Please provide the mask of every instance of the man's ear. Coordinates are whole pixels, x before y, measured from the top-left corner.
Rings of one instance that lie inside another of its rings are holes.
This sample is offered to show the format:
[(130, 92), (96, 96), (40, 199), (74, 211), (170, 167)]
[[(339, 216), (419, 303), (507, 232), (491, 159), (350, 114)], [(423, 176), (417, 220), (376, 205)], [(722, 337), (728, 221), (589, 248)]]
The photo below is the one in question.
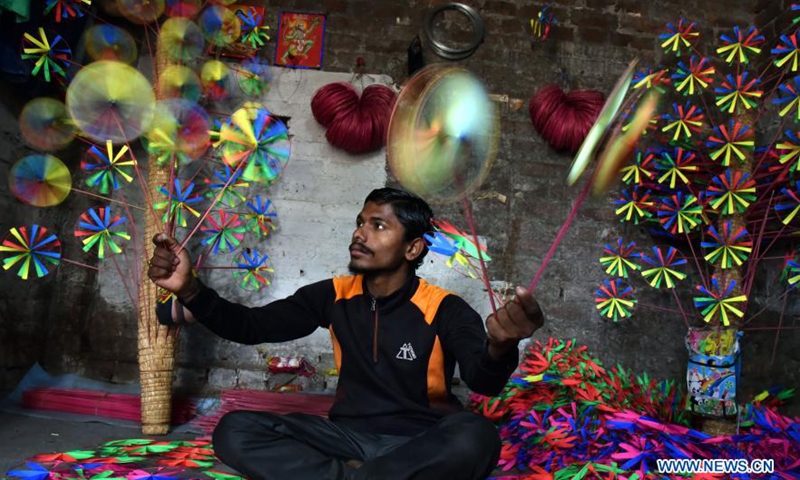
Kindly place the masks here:
[(413, 261), (424, 251), (425, 247), (425, 243), (423, 238), (419, 237), (409, 242), (405, 256), (408, 261)]

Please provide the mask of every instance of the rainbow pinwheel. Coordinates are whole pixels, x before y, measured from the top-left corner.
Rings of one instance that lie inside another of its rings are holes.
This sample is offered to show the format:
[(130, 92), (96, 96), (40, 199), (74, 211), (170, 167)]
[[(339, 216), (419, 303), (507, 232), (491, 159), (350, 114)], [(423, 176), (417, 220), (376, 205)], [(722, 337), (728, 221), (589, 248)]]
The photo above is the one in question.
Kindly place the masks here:
[(653, 247), (653, 254), (652, 258), (642, 253), (642, 277), (654, 288), (675, 288), (676, 283), (686, 279), (686, 274), (677, 269), (683, 265), (686, 265), (686, 260), (680, 252), (673, 247), (656, 247)]
[(710, 153), (711, 159), (717, 161), (722, 157), (721, 164), (726, 167), (730, 166), (731, 160), (734, 156), (742, 163), (746, 163), (746, 155), (744, 150), (754, 150), (755, 146), (753, 130), (749, 127), (731, 119), (728, 125), (721, 124), (714, 127), (714, 131), (709, 137), (706, 143), (707, 148), (716, 149)]
[(800, 67), (800, 61), (799, 56), (800, 48), (798, 45), (798, 41), (800, 41), (800, 31), (795, 31), (795, 33), (791, 35), (781, 35), (779, 45), (772, 49), (771, 53), (780, 58), (777, 58), (774, 63), (779, 68), (789, 65), (791, 72), (797, 72)]
[(226, 253), (233, 252), (239, 245), (244, 237), (246, 228), (237, 214), (229, 214), (222, 210), (209, 214), (200, 230), (207, 235), (202, 243), (210, 247), (212, 254)]
[(166, 201), (156, 203), (152, 206), (157, 210), (166, 209), (162, 220), (166, 223), (171, 219), (174, 223), (183, 227), (187, 227), (187, 212), (199, 218), (201, 214), (190, 205), (203, 201), (201, 196), (193, 193), (195, 186), (194, 182), (187, 182), (183, 183), (178, 179), (174, 179), (174, 192), (170, 192), (163, 186), (158, 187), (159, 192), (168, 197)]
[(685, 185), (689, 185), (690, 181), (686, 174), (690, 172), (695, 172), (699, 171), (699, 167), (693, 163), (695, 156), (693, 152), (685, 150), (681, 147), (677, 147), (671, 152), (665, 149), (661, 154), (657, 162), (658, 170), (663, 171), (661, 175), (657, 180), (660, 185), (669, 179), (669, 188), (675, 189), (678, 178)]
[(429, 250), (446, 258), (446, 265), (450, 268), (464, 275), (475, 279), (480, 278), (479, 269), (472, 264), (469, 259), (456, 244), (456, 240), (445, 234), (440, 231), (436, 231), (431, 234), (425, 233), (423, 237)]
[(654, 174), (649, 168), (652, 166), (655, 155), (651, 152), (647, 152), (637, 151), (635, 155), (635, 159), (634, 163), (621, 169), (622, 181), (627, 184), (641, 185), (644, 180), (651, 180)]
[(249, 211), (244, 214), (249, 230), (261, 237), (267, 237), (275, 228), (275, 221), (277, 218), (277, 213), (271, 200), (267, 198), (263, 198), (257, 194), (247, 205)]
[(667, 92), (663, 86), (671, 83), (667, 68), (654, 71), (650, 66), (644, 72), (636, 72), (631, 80), (631, 84), (634, 89), (638, 89), (643, 87), (647, 89), (654, 88), (663, 94)]
[(48, 38), (44, 30), (41, 26), (38, 30), (38, 38), (28, 33), (24, 33), (22, 43), (23, 53), (20, 57), (24, 60), (35, 60), (34, 66), (31, 71), (31, 75), (36, 76), (41, 72), (44, 77), (45, 81), (49, 82), (52, 75), (59, 75), (65, 78), (68, 77), (65, 68), (68, 67), (71, 54), (71, 50), (64, 39), (60, 35), (56, 35), (51, 42)]
[(707, 324), (713, 321), (720, 322), (725, 326), (731, 325), (731, 316), (740, 319), (744, 316), (744, 312), (737, 307), (736, 304), (747, 302), (747, 295), (742, 295), (730, 296), (736, 285), (736, 280), (731, 280), (729, 285), (723, 289), (717, 276), (713, 276), (711, 280), (711, 288), (709, 289), (702, 285), (696, 287), (702, 296), (694, 297), (695, 306), (700, 309), (704, 320)]
[(735, 25), (732, 36), (724, 34), (720, 36), (723, 45), (715, 50), (720, 56), (724, 57), (726, 62), (730, 64), (735, 61), (745, 64), (749, 63), (748, 55), (758, 55), (762, 50), (757, 46), (765, 43), (765, 37), (759, 34), (756, 28), (751, 25), (745, 34), (738, 26)]
[(653, 203), (650, 199), (650, 191), (636, 185), (631, 188), (621, 190), (619, 198), (614, 202), (617, 207), (615, 210), (616, 215), (620, 216), (622, 221), (633, 222), (638, 225), (639, 221), (652, 217), (652, 211)]
[(781, 196), (778, 203), (775, 205), (775, 209), (784, 224), (787, 225), (795, 218), (800, 210), (800, 180), (795, 185), (794, 189), (784, 188), (781, 191)]
[(749, 72), (746, 71), (734, 77), (729, 74), (719, 87), (715, 88), (716, 98), (716, 105), (721, 109), (727, 113), (739, 113), (744, 110), (748, 110), (757, 106), (756, 98), (760, 98), (764, 92), (755, 88), (760, 82), (760, 78), (757, 77), (748, 81)]
[(785, 140), (777, 144), (776, 147), (780, 154), (779, 159), (780, 164), (785, 164), (791, 161), (793, 162), (790, 168), (792, 172), (796, 171), (800, 162), (800, 142), (795, 132), (788, 130), (784, 132), (789, 141)]
[(262, 288), (271, 284), (269, 277), (275, 271), (266, 265), (266, 262), (269, 258), (267, 254), (261, 255), (257, 249), (244, 249), (234, 262), (235, 269), (233, 275), (240, 287), (247, 290), (258, 291)]
[[(288, 162), (290, 155), (290, 143), (287, 129), (280, 120), (273, 116), (265, 108), (253, 108), (243, 107), (236, 111), (231, 117), (228, 123), (220, 132), (220, 140), (223, 153), (223, 159), (228, 166), (244, 169), (243, 179), (251, 181), (259, 181), (269, 185), (276, 180)], [(242, 168), (238, 165), (243, 162)]]
[(457, 228), (445, 220), (437, 219), (432, 219), (432, 223), (436, 231), (445, 235), (454, 241), (455, 246), (467, 256), (475, 259), (479, 259), (479, 255), (486, 261), (491, 261), (491, 257), (487, 254), (485, 245), (476, 245), (471, 236)]
[(705, 193), (710, 200), (710, 205), (713, 210), (718, 211), (724, 215), (730, 215), (736, 213), (742, 213), (748, 208), (750, 204), (756, 200), (756, 182), (751, 177), (749, 173), (740, 170), (734, 171), (727, 169), (724, 173), (714, 178)]
[(39, 279), (50, 272), (49, 267), (55, 267), (60, 263), (61, 255), (61, 244), (56, 235), (49, 233), (46, 228), (33, 224), (29, 229), (24, 226), (17, 228), (12, 228), (0, 247), (0, 251), (3, 255), (3, 270), (8, 270), (19, 264), (18, 276), (24, 280), (28, 279), (33, 270)]
[(53, 12), (56, 23), (59, 22), (63, 19), (83, 17), (84, 13), (82, 9), (84, 4), (90, 7), (91, 3), (91, 0), (45, 0), (45, 7), (44, 14), (47, 15)]
[(257, 58), (251, 58), (242, 63), (237, 70), (238, 83), (241, 90), (247, 95), (258, 97), (264, 93), (271, 79), (272, 74), (269, 64), (262, 60)]
[(674, 114), (665, 114), (665, 118), (668, 124), (662, 128), (662, 132), (667, 132), (674, 129), (674, 133), (672, 138), (672, 142), (677, 142), (682, 136), (684, 141), (690, 139), (692, 134), (700, 131), (704, 117), (702, 110), (687, 101), (683, 106), (673, 102), (673, 108)]
[(780, 105), (784, 105), (779, 112), (780, 117), (786, 116), (789, 112), (793, 112), (793, 120), (796, 122), (800, 121), (800, 76), (796, 76), (792, 81), (779, 85), (779, 92), (783, 95), (773, 99), (773, 104)]
[(557, 21), (552, 11), (549, 11), (552, 5), (545, 5), (537, 14), (536, 18), (532, 18), (530, 21), (531, 32), (535, 37), (544, 41), (548, 38), (551, 26), (557, 24)]
[(637, 301), (633, 296), (633, 288), (618, 278), (613, 280), (606, 279), (600, 287), (595, 292), (595, 298), (596, 308), (603, 317), (616, 321), (632, 316), (632, 311)]
[(665, 53), (674, 53), (680, 56), (682, 48), (689, 49), (693, 48), (693, 44), (699, 37), (699, 32), (694, 31), (694, 22), (686, 24), (684, 19), (680, 19), (678, 25), (674, 26), (670, 23), (667, 24), (667, 33), (660, 34), (658, 38), (662, 40), (661, 47), (664, 48)]
[(270, 36), (267, 32), (271, 27), (262, 24), (263, 16), (260, 12), (253, 8), (239, 9), (236, 14), (240, 21), (242, 36), (239, 42), (247, 44), (255, 50), (265, 45), (265, 42), (270, 40)]
[(632, 260), (640, 258), (641, 254), (635, 251), (636, 244), (632, 241), (626, 245), (621, 237), (617, 239), (616, 245), (606, 244), (604, 250), (604, 256), (600, 258), (601, 265), (606, 268), (605, 273), (609, 275), (627, 278), (629, 269), (635, 271), (641, 269), (640, 265)]
[(118, 255), (123, 250), (117, 243), (118, 239), (130, 240), (131, 236), (122, 228), (127, 220), (125, 216), (113, 216), (110, 206), (96, 208), (92, 207), (81, 215), (74, 233), (76, 237), (80, 238), (85, 252), (95, 249), (98, 258), (104, 259), (107, 251)]
[(702, 222), (702, 216), (703, 210), (701, 205), (697, 202), (697, 198), (693, 195), (679, 191), (669, 196), (665, 196), (657, 202), (655, 206), (657, 213), (658, 219), (664, 229), (673, 234), (683, 234), (689, 232)]
[(183, 99), (169, 99), (158, 102), (156, 106), (155, 114), (149, 129), (145, 134), (147, 152), (154, 156), (159, 165), (174, 163), (175, 166), (187, 164), (202, 157), (210, 145), (210, 125), (208, 116), (203, 108), (193, 102)]
[(211, 199), (215, 199), (219, 196), (219, 203), (227, 207), (232, 208), (236, 207), (246, 200), (246, 193), (250, 186), (249, 183), (241, 179), (242, 171), (238, 170), (234, 171), (230, 166), (223, 165), (214, 171), (212, 175), (204, 180), (209, 189), (206, 196)]
[(81, 163), (81, 169), (90, 176), (85, 180), (87, 186), (96, 188), (102, 194), (107, 194), (120, 188), (119, 177), (128, 183), (133, 181), (132, 170), (136, 165), (136, 161), (129, 153), (128, 145), (121, 146), (119, 150), (115, 152), (113, 143), (108, 139), (105, 150), (102, 150), (96, 146), (90, 147)]
[(715, 241), (701, 241), (701, 247), (712, 250), (704, 256), (705, 260), (724, 269), (742, 265), (752, 251), (753, 241), (749, 238), (749, 234), (745, 228), (741, 226), (734, 228), (731, 221), (726, 221), (721, 224), (719, 232), (712, 224), (705, 233)]
[(699, 92), (713, 82), (713, 76), (715, 73), (715, 69), (709, 62), (707, 58), (694, 56), (690, 57), (688, 66), (682, 61), (678, 62), (676, 71), (670, 76), (675, 82), (676, 90), (684, 95), (692, 95), (696, 92)]

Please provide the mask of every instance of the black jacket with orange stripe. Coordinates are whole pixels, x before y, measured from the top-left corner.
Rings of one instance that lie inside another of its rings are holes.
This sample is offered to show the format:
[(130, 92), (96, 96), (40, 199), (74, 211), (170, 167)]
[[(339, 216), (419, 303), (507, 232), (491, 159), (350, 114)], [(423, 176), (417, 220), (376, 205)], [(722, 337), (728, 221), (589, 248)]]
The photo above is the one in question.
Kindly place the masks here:
[(473, 391), (487, 395), (498, 394), (517, 365), (519, 352), (515, 348), (496, 362), (486, 351), (486, 335), (481, 317), (460, 297), (412, 275), (398, 292), (386, 297), (374, 298), (368, 293), (363, 276), (353, 275), (325, 280), (300, 288), (295, 294), (260, 307), (251, 308), (224, 300), (214, 290), (202, 285), (200, 293), (185, 305), (198, 320), (220, 337), (243, 344), (287, 341), (307, 336), (319, 327), (330, 330), (336, 364), (340, 374), (335, 400), (329, 415), (331, 420), (376, 433), (403, 435), (413, 435), (426, 429), (443, 416), (464, 408), (449, 388), (458, 362), (461, 377)]

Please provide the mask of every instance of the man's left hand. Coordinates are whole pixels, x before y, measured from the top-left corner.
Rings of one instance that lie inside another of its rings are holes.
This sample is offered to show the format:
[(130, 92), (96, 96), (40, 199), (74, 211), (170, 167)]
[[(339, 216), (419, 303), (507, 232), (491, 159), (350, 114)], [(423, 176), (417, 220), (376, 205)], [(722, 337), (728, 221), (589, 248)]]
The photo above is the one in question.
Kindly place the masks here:
[(486, 322), (489, 354), (496, 359), (500, 358), (521, 340), (529, 337), (544, 324), (544, 318), (541, 308), (531, 293), (519, 285), (516, 289), (516, 298), (506, 304), (494, 314), (490, 315)]

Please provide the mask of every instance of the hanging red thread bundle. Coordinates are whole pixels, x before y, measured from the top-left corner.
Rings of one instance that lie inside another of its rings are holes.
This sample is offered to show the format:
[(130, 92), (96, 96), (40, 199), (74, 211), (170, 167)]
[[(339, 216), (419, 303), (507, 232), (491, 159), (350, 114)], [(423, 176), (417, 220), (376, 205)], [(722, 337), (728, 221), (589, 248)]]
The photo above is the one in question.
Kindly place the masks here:
[(529, 105), (529, 111), (532, 122), (537, 131), (548, 143), (554, 150), (576, 153), (596, 119), (604, 103), (604, 94), (595, 90), (578, 89), (565, 93), (558, 85), (553, 84), (542, 87), (531, 99)]
[(358, 154), (377, 150), (385, 145), (389, 121), (397, 94), (389, 87), (382, 85), (370, 85), (365, 88), (360, 97), (353, 86), (346, 82), (338, 82), (323, 86), (312, 96), (311, 107), (314, 117), (319, 123), (327, 128), (326, 137), (329, 143), (352, 154)]

